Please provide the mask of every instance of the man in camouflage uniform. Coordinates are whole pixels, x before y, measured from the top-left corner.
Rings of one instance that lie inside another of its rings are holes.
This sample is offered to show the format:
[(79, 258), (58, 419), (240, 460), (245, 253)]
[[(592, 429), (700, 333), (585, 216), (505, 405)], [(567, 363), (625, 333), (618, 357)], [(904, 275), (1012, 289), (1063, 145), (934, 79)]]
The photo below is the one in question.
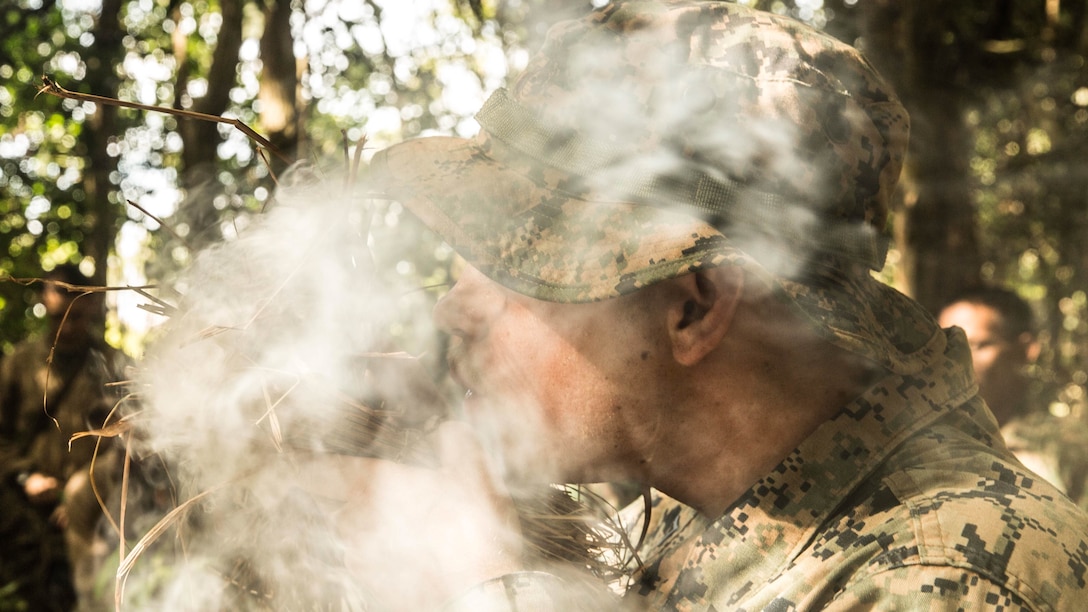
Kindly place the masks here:
[[(908, 139), (908, 115), (884, 81), (854, 49), (791, 20), (728, 2), (614, 2), (577, 21), (560, 23), (511, 89), (496, 92), (477, 115), (483, 130), (476, 139), (423, 138), (396, 145), (376, 155), (370, 168), (381, 187), (444, 237), (470, 264), (435, 310), (436, 323), (453, 336), (449, 359), (453, 376), (467, 389), (464, 411), (485, 447), (494, 451), (507, 486), (535, 480), (558, 482), (637, 481), (654, 490), (650, 514), (628, 525), (633, 543), (649, 524), (615, 607), (672, 610), (894, 609), (899, 610), (1079, 610), (1088, 599), (1088, 520), (1064, 495), (1028, 472), (1009, 453), (973, 382), (969, 348), (960, 330), (942, 330), (918, 304), (870, 276), (884, 264), (883, 229)], [(451, 609), (572, 609), (578, 592), (570, 578), (520, 567), (515, 543), (496, 537), (491, 555), (447, 550), (457, 581), (427, 587), (454, 598)], [(464, 531), (468, 514), (416, 498), (396, 510), (446, 508), (443, 522), (407, 523)], [(471, 506), (471, 518), (510, 516), (500, 485), (493, 485), (484, 501)], [(458, 473), (443, 471), (443, 486)], [(644, 515), (639, 501), (628, 515)]]
[(965, 333), (972, 352), (973, 367), (981, 396), (995, 416), (1008, 447), (1024, 465), (1056, 486), (1083, 508), (1088, 508), (1088, 425), (1074, 417), (1058, 416), (1050, 408), (1059, 402), (1055, 392), (1029, 376), (1028, 369), (1037, 357), (1040, 349), (1030, 305), (1012, 290), (994, 287), (983, 287), (960, 293), (939, 311), (938, 320), (942, 327), (959, 326)]
[[(0, 520), (0, 582), (18, 584), (17, 594), (35, 610), (74, 610), (78, 596), (86, 601), (93, 586), (97, 558), (94, 551), (95, 531), (102, 513), (90, 483), (90, 465), (95, 453), (95, 438), (85, 438), (68, 443), (73, 434), (101, 427), (114, 402), (106, 386), (118, 368), (117, 353), (101, 342), (102, 294), (87, 294), (68, 287), (88, 286), (90, 280), (75, 267), (64, 265), (47, 274), (41, 297), (50, 325), (46, 335), (21, 342), (0, 364), (0, 473), (5, 512)], [(94, 472), (99, 491), (108, 498), (111, 464), (108, 439), (103, 446)]]

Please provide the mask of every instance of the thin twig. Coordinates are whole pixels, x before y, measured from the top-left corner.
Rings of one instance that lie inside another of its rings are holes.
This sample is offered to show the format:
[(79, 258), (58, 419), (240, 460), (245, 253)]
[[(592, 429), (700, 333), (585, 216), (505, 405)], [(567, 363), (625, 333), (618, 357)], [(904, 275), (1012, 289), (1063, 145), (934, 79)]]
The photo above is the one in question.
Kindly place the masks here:
[[(118, 559), (119, 567), (126, 559), (126, 534), (125, 530), (127, 509), (128, 499), (127, 501), (129, 483), (131, 482), (131, 451), (128, 438), (124, 438), (125, 444), (125, 451), (122, 475), (122, 485), (119, 515), (118, 541)], [(119, 590), (115, 586), (115, 607), (117, 612), (121, 612), (121, 607), (123, 595), (123, 587)]]
[(129, 199), (125, 201), (131, 206), (158, 223), (162, 228), (166, 230), (172, 235), (179, 240), (188, 248), (189, 246), (183, 237), (161, 219), (150, 212), (135, 202)]
[(287, 164), (294, 162), (269, 141), (247, 125), (238, 119), (230, 119), (219, 116), (189, 110), (150, 105), (140, 103), (124, 101), (102, 96), (73, 92), (62, 87), (49, 77), (42, 75), (42, 84), (38, 89), (38, 94), (44, 93), (58, 97), (113, 106), (163, 113), (188, 118), (215, 122), (232, 126), (251, 138), (264, 148), (270, 151)]
[(366, 136), (364, 135), (356, 142), (354, 154), (352, 161), (350, 173), (350, 177), (353, 185), (357, 179), (362, 163), (362, 153), (367, 142)]
[[(279, 180), (264, 150), (258, 148), (257, 152), (268, 171), (270, 177), (274, 185), (278, 190), (279, 184)], [(262, 204), (261, 209), (262, 214), (266, 212), (268, 207), (274, 200), (274, 196), (270, 195)]]
[(82, 294), (136, 290), (157, 289), (158, 285), (145, 285), (135, 286), (129, 285), (123, 286), (79, 285), (58, 280), (38, 278), (20, 278), (4, 275), (0, 275), (0, 282), (12, 282), (28, 287), (36, 283), (49, 283), (53, 285), (67, 289), (70, 293), (78, 293)]
[(144, 288), (136, 287), (130, 287), (139, 295), (154, 302), (159, 306), (155, 309), (149, 305), (138, 306), (150, 312), (154, 312), (165, 316), (169, 316), (177, 311), (177, 307), (166, 302), (161, 299), (150, 294)]
[[(45, 383), (43, 393), (43, 400), (42, 405), (44, 414), (52, 421), (59, 431), (61, 430), (59, 421), (49, 411), (48, 399), (50, 386), (50, 380), (52, 376), (54, 356), (58, 345), (61, 341), (61, 336), (70, 313), (76, 301), (90, 294), (90, 291), (85, 291), (72, 298), (66, 308), (56, 332), (53, 342), (50, 347), (46, 361)], [(68, 283), (56, 282), (57, 285), (66, 285)], [(73, 291), (70, 287), (68, 291)]]
[(171, 526), (179, 520), (192, 506), (213, 493), (231, 484), (231, 482), (225, 482), (206, 490), (194, 496), (177, 506), (156, 523), (134, 546), (130, 552), (121, 560), (116, 573), (115, 591), (114, 595), (116, 608), (120, 610), (124, 594), (125, 584), (130, 573), (137, 559)]

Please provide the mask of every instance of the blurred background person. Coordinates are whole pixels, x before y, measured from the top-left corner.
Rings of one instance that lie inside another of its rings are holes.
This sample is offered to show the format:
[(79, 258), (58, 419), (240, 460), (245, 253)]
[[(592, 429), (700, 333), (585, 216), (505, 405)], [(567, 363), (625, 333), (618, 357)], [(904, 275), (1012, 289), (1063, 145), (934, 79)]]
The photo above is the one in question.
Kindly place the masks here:
[(1008, 446), (1024, 465), (1062, 490), (1082, 507), (1088, 508), (1088, 426), (1078, 419), (1055, 416), (1049, 408), (1056, 399), (1056, 392), (1030, 375), (1029, 368), (1039, 356), (1040, 345), (1030, 305), (1012, 290), (996, 287), (983, 287), (963, 292), (952, 299), (938, 312), (941, 327), (959, 326), (966, 334), (972, 353), (974, 371), (980, 394), (993, 412)]
[[(119, 372), (120, 354), (103, 341), (104, 295), (73, 288), (90, 286), (91, 282), (76, 266), (62, 265), (45, 274), (41, 297), (49, 325), (46, 334), (21, 341), (0, 364), (0, 470), (3, 510), (0, 516), (0, 585), (12, 590), (33, 610), (95, 609), (91, 602), (95, 574), (107, 546), (95, 533), (102, 513), (90, 481), (96, 438), (88, 437), (69, 443), (72, 434), (100, 428), (115, 401), (106, 384)], [(110, 474), (115, 471), (116, 457), (109, 451), (100, 450), (94, 466), (95, 487), (108, 499)], [(109, 439), (103, 439), (102, 449), (110, 449)]]

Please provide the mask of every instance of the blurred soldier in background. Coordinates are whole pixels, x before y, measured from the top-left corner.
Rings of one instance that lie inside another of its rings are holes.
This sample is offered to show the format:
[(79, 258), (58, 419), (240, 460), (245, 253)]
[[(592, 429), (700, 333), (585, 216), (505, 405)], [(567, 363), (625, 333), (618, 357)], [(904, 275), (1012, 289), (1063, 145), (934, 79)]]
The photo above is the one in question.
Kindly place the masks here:
[(975, 375), (980, 394), (993, 412), (1008, 446), (1027, 467), (1061, 489), (1082, 507), (1088, 508), (1088, 492), (1085, 485), (1088, 478), (1088, 425), (1075, 418), (1062, 418), (1052, 413), (1050, 407), (1057, 399), (1054, 391), (1029, 375), (1029, 367), (1038, 357), (1040, 346), (1030, 305), (1010, 289), (985, 287), (963, 292), (953, 299), (938, 313), (941, 327), (957, 326), (965, 332), (971, 349)]
[[(88, 293), (77, 288), (90, 286), (90, 280), (76, 266), (62, 265), (46, 274), (40, 298), (50, 325), (45, 336), (23, 340), (0, 364), (0, 468), (4, 511), (0, 519), (0, 583), (12, 586), (32, 610), (72, 610), (82, 601), (87, 610), (96, 567), (106, 543), (96, 539), (96, 528), (102, 515), (91, 481), (96, 438), (83, 438), (68, 444), (72, 434), (100, 428), (114, 403), (106, 384), (114, 380), (120, 364), (119, 354), (103, 342), (104, 301), (102, 293)], [(109, 494), (108, 481), (116, 461), (106, 438), (94, 467), (95, 484), (105, 500)]]

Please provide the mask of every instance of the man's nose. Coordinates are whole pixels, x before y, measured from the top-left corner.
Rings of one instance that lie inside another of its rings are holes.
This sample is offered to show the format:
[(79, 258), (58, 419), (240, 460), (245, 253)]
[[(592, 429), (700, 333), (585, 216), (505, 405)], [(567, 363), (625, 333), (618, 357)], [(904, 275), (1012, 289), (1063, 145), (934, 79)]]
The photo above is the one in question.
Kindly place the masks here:
[(438, 301), (433, 310), (433, 318), (436, 326), (442, 331), (449, 334), (462, 337), (483, 335), (490, 321), (503, 309), (505, 302), (504, 289), (473, 266), (466, 265), (461, 275), (449, 292)]

